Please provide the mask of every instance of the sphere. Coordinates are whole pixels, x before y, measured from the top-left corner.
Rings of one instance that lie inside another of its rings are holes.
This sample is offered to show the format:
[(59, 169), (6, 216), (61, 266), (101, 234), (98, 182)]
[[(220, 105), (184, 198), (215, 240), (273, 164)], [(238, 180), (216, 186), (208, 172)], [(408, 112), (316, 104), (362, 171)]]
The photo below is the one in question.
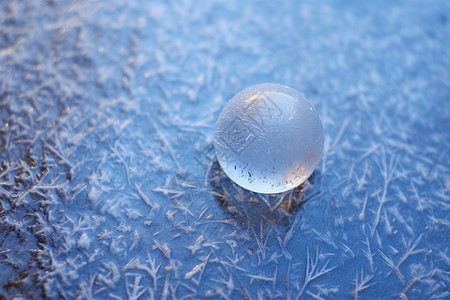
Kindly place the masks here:
[(252, 86), (235, 95), (226, 105), (220, 115), (216, 125), (214, 143), (218, 162), (226, 174), (238, 185), (248, 190), (260, 193), (279, 193), (295, 188), (306, 180), (312, 174), (320, 159), (324, 143), (323, 129), (319, 115), (311, 104), (297, 91), (291, 88), (277, 84), (266, 83)]

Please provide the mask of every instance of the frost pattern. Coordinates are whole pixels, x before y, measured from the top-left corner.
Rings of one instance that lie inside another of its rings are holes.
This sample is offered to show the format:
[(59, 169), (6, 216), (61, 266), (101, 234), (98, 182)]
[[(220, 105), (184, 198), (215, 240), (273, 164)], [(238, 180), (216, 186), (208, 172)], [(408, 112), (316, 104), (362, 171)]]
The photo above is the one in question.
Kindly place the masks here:
[[(0, 298), (139, 299), (239, 298), (258, 299), (392, 298), (443, 299), (450, 297), (449, 209), (450, 169), (450, 105), (449, 3), (442, 1), (410, 1), (406, 2), (378, 1), (373, 3), (309, 1), (266, 2), (218, 1), (22, 1), (0, 0)], [(230, 182), (217, 165), (212, 144), (215, 122), (226, 101), (243, 88), (260, 82), (278, 82), (301, 90), (318, 110), (325, 129), (324, 154), (308, 184), (277, 197), (249, 193)]]

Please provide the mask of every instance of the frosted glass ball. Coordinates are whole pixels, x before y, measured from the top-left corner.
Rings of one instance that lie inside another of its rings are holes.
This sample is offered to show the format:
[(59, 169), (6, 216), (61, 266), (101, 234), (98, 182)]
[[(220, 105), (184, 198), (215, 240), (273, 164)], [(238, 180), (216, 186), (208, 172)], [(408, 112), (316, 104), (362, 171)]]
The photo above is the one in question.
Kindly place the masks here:
[(297, 91), (286, 86), (268, 83), (252, 86), (235, 95), (226, 105), (220, 115), (216, 125), (214, 144), (218, 161), (226, 174), (238, 185), (248, 190), (260, 193), (279, 193), (295, 188), (306, 180), (312, 174), (320, 159), (323, 147), (323, 129), (319, 115), (311, 104)]

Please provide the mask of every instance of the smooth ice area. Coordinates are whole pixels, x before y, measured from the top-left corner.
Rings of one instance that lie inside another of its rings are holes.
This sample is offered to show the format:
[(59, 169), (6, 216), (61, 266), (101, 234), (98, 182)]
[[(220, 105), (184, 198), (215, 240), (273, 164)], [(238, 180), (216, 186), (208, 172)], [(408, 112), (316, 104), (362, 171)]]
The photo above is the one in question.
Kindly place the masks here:
[(215, 134), (215, 145), (218, 161), (227, 175), (237, 184), (251, 191), (262, 193), (280, 193), (296, 187), (305, 181), (314, 170), (320, 158), (323, 146), (323, 131), (320, 119), (316, 111), (300, 93), (291, 88), (276, 84), (260, 84), (246, 89), (238, 94), (229, 101), (223, 110), (217, 122)]

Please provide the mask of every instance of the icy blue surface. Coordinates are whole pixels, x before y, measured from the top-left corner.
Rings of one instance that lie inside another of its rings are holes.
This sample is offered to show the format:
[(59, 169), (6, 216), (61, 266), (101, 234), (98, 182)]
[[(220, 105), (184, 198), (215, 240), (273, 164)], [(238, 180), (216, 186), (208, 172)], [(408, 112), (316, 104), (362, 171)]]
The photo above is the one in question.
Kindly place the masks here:
[[(259, 299), (402, 298), (450, 298), (450, 152), (450, 1), (269, 1), (265, 2), (221, 1), (2, 1), (0, 10), (0, 298), (157, 299)], [(226, 101), (246, 86), (263, 82), (275, 82), (291, 86), (302, 92), (320, 112), (325, 132), (324, 155), (309, 183), (291, 193), (275, 196), (254, 195), (231, 184), (217, 165), (212, 144), (215, 122)]]

